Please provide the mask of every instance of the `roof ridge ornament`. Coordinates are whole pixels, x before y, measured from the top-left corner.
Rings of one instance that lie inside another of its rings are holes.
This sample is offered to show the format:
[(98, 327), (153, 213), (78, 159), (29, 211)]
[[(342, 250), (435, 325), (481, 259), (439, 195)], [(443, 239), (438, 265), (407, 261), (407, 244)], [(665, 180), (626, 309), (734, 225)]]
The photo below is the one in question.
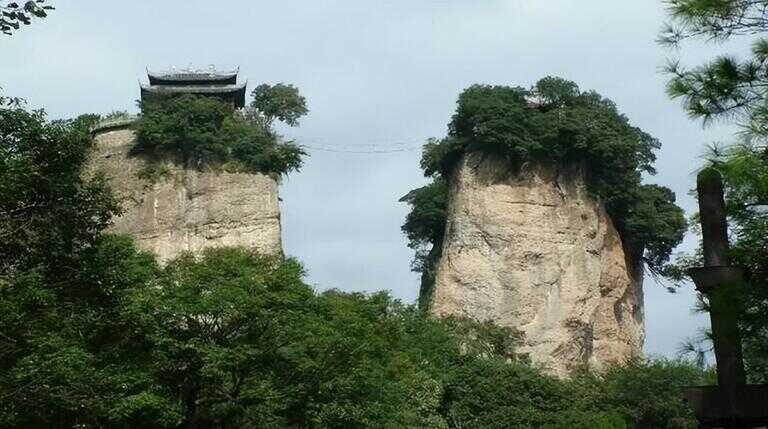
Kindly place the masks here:
[(217, 71), (215, 64), (209, 64), (207, 68), (195, 68), (191, 64), (184, 68), (178, 69), (173, 65), (169, 71), (151, 71), (148, 67), (146, 68), (149, 84), (140, 84), (142, 100), (151, 96), (155, 96), (187, 93), (192, 94), (211, 96), (233, 103), (235, 107), (242, 108), (245, 104), (245, 93), (247, 82), (238, 84), (237, 79), (239, 71), (239, 65), (235, 70), (227, 71)]
[(219, 70), (213, 63), (204, 68), (197, 68), (189, 66), (179, 69), (172, 65), (170, 69), (160, 70), (153, 70), (146, 66), (145, 69), (148, 75), (157, 76), (191, 75), (198, 75), (215, 76), (224, 75), (229, 76), (239, 74), (240, 66), (227, 70)]

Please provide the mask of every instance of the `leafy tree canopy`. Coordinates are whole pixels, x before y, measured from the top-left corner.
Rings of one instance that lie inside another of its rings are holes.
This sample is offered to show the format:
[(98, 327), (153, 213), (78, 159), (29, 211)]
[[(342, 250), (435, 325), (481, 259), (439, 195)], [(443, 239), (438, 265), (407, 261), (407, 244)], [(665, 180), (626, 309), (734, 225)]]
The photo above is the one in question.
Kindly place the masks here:
[[(583, 372), (561, 381), (515, 359), (515, 333), (493, 325), (457, 319), (434, 320), (382, 293), (369, 295), (331, 291), (316, 295), (302, 280), (302, 268), (296, 261), (264, 256), (243, 248), (210, 249), (199, 258), (184, 254), (161, 269), (123, 237), (105, 237), (83, 255), (81, 270), (72, 283), (90, 288), (77, 299), (56, 297), (35, 317), (19, 310), (1, 313), (9, 320), (19, 320), (12, 332), (25, 340), (10, 360), (6, 354), (0, 384), (0, 427), (48, 425), (94, 427), (220, 428), (231, 427), (380, 427), (493, 428), (516, 427), (584, 428), (671, 427), (670, 422), (693, 423), (690, 411), (680, 399), (680, 387), (705, 382), (706, 373), (687, 363), (637, 360), (601, 373)], [(32, 279), (26, 279), (24, 288), (13, 287), (0, 293), (2, 308), (15, 309), (26, 300)], [(46, 282), (38, 279), (35, 287), (46, 290)]]
[(652, 270), (657, 270), (666, 262), (671, 252), (682, 240), (686, 227), (683, 211), (675, 203), (675, 195), (669, 189), (655, 185), (641, 185), (642, 173), (653, 174), (654, 151), (661, 146), (656, 139), (631, 124), (617, 109), (613, 102), (592, 91), (583, 92), (572, 82), (557, 78), (549, 77), (541, 80), (531, 89), (516, 87), (475, 85), (465, 90), (459, 97), (456, 111), (448, 127), (448, 136), (440, 140), (432, 139), (425, 146), (421, 164), (426, 176), (436, 178), (433, 184), (414, 191), (403, 199), (413, 206), (403, 227), (412, 247), (418, 249), (415, 269), (426, 270), (439, 254), (432, 252), (432, 260), (425, 249), (440, 247), (444, 227), (447, 191), (446, 185), (457, 163), (466, 152), (480, 152), (506, 160), (513, 171), (529, 160), (544, 163), (556, 168), (583, 165), (590, 190), (601, 199), (621, 234), (627, 248), (640, 255)]
[(102, 231), (119, 208), (102, 177), (84, 178), (82, 168), (92, 144), (89, 129), (98, 117), (86, 114), (74, 120), (49, 122), (43, 111), (27, 111), (21, 103), (0, 110), (0, 234), (3, 244), (0, 248), (0, 409), (0, 427), (70, 427), (78, 423), (95, 428), (99, 420), (88, 417), (109, 415), (109, 407), (129, 385), (151, 386), (140, 368), (126, 366), (121, 353), (132, 346), (116, 310), (127, 288), (141, 285), (151, 274), (155, 265), (154, 257), (137, 253), (130, 239), (101, 236)]
[(20, 0), (16, 1), (10, 0), (2, 0), (0, 3), (0, 32), (6, 35), (12, 35), (14, 31), (20, 30), (21, 25), (31, 25), (33, 18), (43, 18), (47, 17), (47, 11), (55, 9), (49, 5), (45, 5), (45, 0)]
[(274, 85), (262, 84), (255, 88), (251, 93), (253, 100), (250, 107), (262, 117), (267, 127), (271, 126), (275, 119), (279, 120), (290, 126), (294, 126), (298, 125), (298, 119), (307, 114), (308, 110), (306, 106), (306, 101), (304, 97), (300, 95), (298, 89), (292, 85), (288, 84), (279, 83)]
[(120, 207), (109, 192), (105, 181), (99, 177), (83, 179), (80, 170), (93, 143), (88, 129), (96, 117), (86, 115), (74, 120), (49, 122), (43, 111), (27, 111), (21, 103), (0, 109), (0, 238), (3, 244), (0, 248), (0, 278), (18, 270), (30, 269), (53, 258), (66, 266), (64, 259), (93, 242)]
[(709, 121), (719, 119), (736, 119), (753, 137), (768, 138), (768, 108), (766, 104), (768, 83), (767, 73), (768, 43), (761, 35), (768, 31), (767, 0), (667, 0), (666, 5), (672, 20), (660, 37), (662, 43), (676, 45), (686, 40), (700, 38), (720, 41), (739, 36), (749, 36), (754, 39), (751, 58), (741, 60), (731, 55), (724, 55), (697, 67), (687, 68), (674, 61), (666, 68), (671, 77), (668, 84), (668, 92), (671, 97), (682, 99), (684, 107), (691, 116)]
[[(238, 111), (230, 104), (211, 97), (192, 95), (183, 95), (172, 97), (157, 97), (140, 102), (141, 114), (135, 125), (139, 141), (136, 153), (155, 155), (168, 154), (181, 157), (184, 161), (197, 166), (216, 164), (240, 171), (257, 172), (279, 176), (300, 169), (305, 151), (291, 142), (283, 142), (270, 126), (272, 118), (256, 108), (261, 105), (255, 100), (251, 108), (244, 111)], [(296, 115), (274, 107), (269, 113), (281, 112), (279, 119), (286, 118), (296, 125)]]

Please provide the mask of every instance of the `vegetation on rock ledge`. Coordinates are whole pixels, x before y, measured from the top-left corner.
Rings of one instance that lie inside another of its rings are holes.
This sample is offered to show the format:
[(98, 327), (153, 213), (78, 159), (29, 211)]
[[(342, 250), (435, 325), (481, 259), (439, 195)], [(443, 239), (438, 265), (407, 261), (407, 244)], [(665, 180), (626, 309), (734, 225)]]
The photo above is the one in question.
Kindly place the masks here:
[(236, 110), (231, 104), (209, 97), (194, 95), (185, 95), (169, 97), (159, 97), (140, 102), (141, 114), (135, 125), (139, 142), (134, 152), (153, 158), (161, 158), (169, 154), (171, 159), (180, 159), (193, 166), (218, 165), (227, 170), (242, 171), (280, 176), (299, 169), (306, 154), (304, 150), (291, 142), (283, 142), (271, 126), (275, 118), (296, 126), (298, 117), (306, 113), (304, 98), (299, 96), (295, 88), (285, 85), (279, 87), (289, 89), (275, 93), (264, 89), (276, 88), (262, 85), (254, 91), (255, 99), (249, 107), (243, 110)]
[[(475, 85), (465, 90), (459, 97), (456, 111), (450, 123), (448, 136), (440, 140), (432, 139), (425, 146), (421, 164), (426, 176), (435, 179), (433, 183), (409, 193), (402, 199), (413, 206), (402, 228), (416, 251), (414, 269), (425, 273), (428, 280), (438, 259), (446, 220), (447, 184), (455, 167), (465, 153), (479, 152), (506, 160), (513, 171), (526, 162), (533, 161), (559, 168), (583, 164), (589, 189), (602, 202), (622, 237), (625, 247), (637, 258), (641, 258), (653, 272), (658, 271), (668, 259), (673, 248), (681, 242), (687, 226), (683, 211), (675, 203), (675, 195), (670, 189), (656, 185), (643, 185), (640, 180), (643, 173), (654, 174), (655, 150), (661, 146), (658, 140), (631, 124), (617, 109), (613, 102), (592, 91), (583, 92), (572, 82), (557, 78), (549, 77), (541, 80), (530, 90), (518, 87)], [(422, 283), (422, 293), (430, 293), (430, 282)]]

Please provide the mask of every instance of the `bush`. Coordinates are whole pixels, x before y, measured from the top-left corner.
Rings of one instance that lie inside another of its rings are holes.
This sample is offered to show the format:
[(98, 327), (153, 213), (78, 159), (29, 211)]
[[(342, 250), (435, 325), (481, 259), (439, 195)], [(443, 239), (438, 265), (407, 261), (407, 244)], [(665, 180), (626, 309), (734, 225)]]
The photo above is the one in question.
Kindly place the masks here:
[(192, 95), (183, 95), (171, 97), (158, 97), (140, 101), (141, 114), (135, 125), (139, 142), (134, 152), (155, 157), (170, 155), (171, 160), (181, 159), (185, 164), (196, 166), (228, 164), (229, 168), (241, 171), (279, 176), (299, 169), (306, 154), (300, 147), (292, 143), (284, 142), (265, 124), (244, 112), (236, 111), (232, 105), (211, 97)]

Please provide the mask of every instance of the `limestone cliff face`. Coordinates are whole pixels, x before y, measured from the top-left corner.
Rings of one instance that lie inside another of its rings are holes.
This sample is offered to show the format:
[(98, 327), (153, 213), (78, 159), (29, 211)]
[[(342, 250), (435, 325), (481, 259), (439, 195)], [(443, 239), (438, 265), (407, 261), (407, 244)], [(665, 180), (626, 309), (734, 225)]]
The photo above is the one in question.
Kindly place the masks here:
[(470, 153), (463, 159), (452, 178), (446, 234), (437, 271), (430, 309), (436, 315), (460, 315), (516, 328), (524, 333), (524, 343), (518, 351), (557, 376), (565, 376), (570, 370), (585, 364), (597, 369), (610, 362), (622, 361), (640, 353), (644, 337), (643, 316), (642, 276), (626, 255), (619, 235), (604, 210), (587, 192), (582, 172), (577, 169), (559, 173), (539, 165), (524, 166), (517, 176), (505, 173), (510, 169), (500, 161)]
[(144, 159), (128, 154), (136, 142), (134, 131), (124, 128), (97, 131), (95, 135), (96, 146), (89, 165), (91, 172), (99, 171), (107, 177), (118, 196), (123, 202), (124, 214), (115, 219), (111, 231), (132, 234), (141, 248), (157, 253), (161, 263), (173, 258), (183, 251), (199, 251), (207, 247), (233, 245), (253, 247), (264, 253), (282, 253), (278, 189), (276, 180), (264, 175), (207, 171), (166, 163), (167, 171), (153, 183), (138, 176), (147, 163)]

